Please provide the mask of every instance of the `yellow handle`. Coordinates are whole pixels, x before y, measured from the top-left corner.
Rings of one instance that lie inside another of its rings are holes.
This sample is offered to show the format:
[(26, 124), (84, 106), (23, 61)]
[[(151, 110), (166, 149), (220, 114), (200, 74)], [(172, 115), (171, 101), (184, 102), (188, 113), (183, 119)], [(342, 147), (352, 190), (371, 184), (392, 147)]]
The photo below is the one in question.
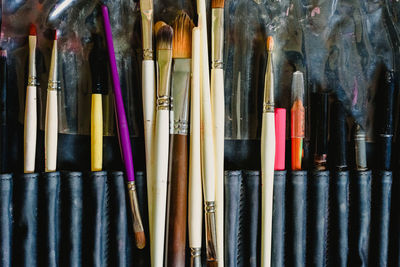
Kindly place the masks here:
[(92, 94), (91, 118), (91, 171), (102, 171), (103, 149), (103, 124), (102, 101), (102, 94)]

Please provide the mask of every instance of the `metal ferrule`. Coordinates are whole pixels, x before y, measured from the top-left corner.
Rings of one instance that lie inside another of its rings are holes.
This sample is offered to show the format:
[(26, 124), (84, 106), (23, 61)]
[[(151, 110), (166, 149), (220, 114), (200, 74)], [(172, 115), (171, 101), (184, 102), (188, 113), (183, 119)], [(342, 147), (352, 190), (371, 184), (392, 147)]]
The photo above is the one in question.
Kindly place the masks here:
[(157, 95), (157, 110), (169, 110), (170, 106), (170, 83), (172, 56), (172, 50), (157, 50), (157, 59), (158, 64), (157, 65), (158, 69), (157, 76), (157, 86), (158, 90)]
[(172, 133), (174, 134), (187, 135), (189, 126), (188, 122), (189, 118), (189, 93), (191, 74), (191, 59), (174, 59), (174, 64), (172, 74), (172, 84), (171, 93), (173, 101), (173, 105), (172, 108), (174, 116), (173, 117)]
[(58, 88), (57, 69), (57, 63), (58, 59), (57, 50), (57, 43), (56, 39), (53, 43), (52, 55), (51, 60), (50, 69), (48, 86), (48, 90), (57, 90)]
[(134, 181), (130, 181), (127, 185), (128, 185), (128, 191), (130, 202), (131, 209), (133, 217), (133, 229), (135, 233), (138, 232), (142, 232), (144, 231), (141, 217), (139, 209), (139, 205), (136, 190), (136, 186)]
[(49, 80), (48, 82), (48, 86), (47, 90), (50, 91), (56, 91), (58, 88), (59, 82), (54, 80)]
[(29, 36), (29, 65), (28, 86), (36, 86), (37, 84), (36, 75), (36, 52), (35, 54), (36, 48), (36, 43), (37, 37), (35, 36)]
[(141, 0), (140, 3), (141, 14), (142, 20), (142, 29), (143, 51), (143, 59), (146, 60), (152, 60), (153, 58), (153, 13), (154, 15), (153, 8), (153, 1), (151, 0)]
[(206, 245), (207, 257), (207, 261), (217, 261), (218, 257), (217, 256), (217, 243), (216, 228), (215, 207), (215, 202), (213, 201), (206, 201), (205, 204), (205, 216), (206, 238)]
[(270, 112), (274, 113), (274, 77), (272, 65), (272, 53), (268, 51), (267, 71), (266, 69), (265, 79), (264, 96), (263, 109), (263, 113), (267, 113)]
[(366, 148), (366, 135), (364, 131), (362, 129), (360, 125), (357, 125), (354, 137), (355, 143), (355, 150), (356, 166), (357, 170), (364, 171), (362, 170), (367, 170)]
[(191, 259), (190, 260), (190, 266), (193, 267), (201, 267), (201, 248), (190, 248)]
[(213, 8), (212, 11), (212, 68), (217, 69), (222, 69), (223, 67), (223, 55), (224, 33), (224, 9), (222, 8)]

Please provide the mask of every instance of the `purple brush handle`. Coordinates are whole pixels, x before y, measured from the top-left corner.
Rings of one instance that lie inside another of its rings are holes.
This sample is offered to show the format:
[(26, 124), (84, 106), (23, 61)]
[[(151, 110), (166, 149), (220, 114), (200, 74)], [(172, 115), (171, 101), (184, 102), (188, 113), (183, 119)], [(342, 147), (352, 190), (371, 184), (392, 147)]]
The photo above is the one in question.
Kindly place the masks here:
[(120, 83), (114, 49), (111, 27), (109, 17), (108, 10), (107, 6), (103, 5), (101, 6), (104, 23), (105, 34), (107, 46), (112, 77), (115, 101), (115, 107), (117, 119), (117, 130), (119, 138), (123, 161), (126, 169), (127, 180), (130, 182), (135, 180), (134, 173), (132, 154), (129, 130), (125, 113), (124, 105), (122, 97)]

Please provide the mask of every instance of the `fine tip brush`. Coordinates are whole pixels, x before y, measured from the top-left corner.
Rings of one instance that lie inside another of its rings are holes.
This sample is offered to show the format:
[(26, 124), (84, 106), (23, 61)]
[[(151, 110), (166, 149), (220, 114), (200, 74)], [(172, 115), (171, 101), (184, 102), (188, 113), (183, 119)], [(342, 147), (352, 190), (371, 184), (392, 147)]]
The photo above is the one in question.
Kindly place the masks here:
[(224, 257), (222, 257), (224, 249), (224, 142), (225, 112), (224, 81), (223, 58), (224, 30), (224, 0), (212, 0), (211, 3), (212, 10), (211, 39), (212, 58), (211, 81), (211, 99), (214, 128), (215, 141), (216, 173), (216, 218), (218, 255), (220, 255), (218, 265), (220, 266), (224, 266)]
[(272, 58), (274, 47), (274, 39), (269, 35), (266, 46), (268, 54), (267, 67), (265, 79), (263, 111), (261, 141), (261, 159), (262, 181), (262, 213), (261, 236), (261, 266), (271, 266), (271, 253), (272, 231), (272, 220), (273, 198), (274, 169), (275, 149), (275, 135), (274, 96), (274, 74)]
[(170, 124), (171, 141), (170, 148), (170, 163), (168, 199), (168, 219), (167, 223), (168, 227), (167, 234), (167, 248), (166, 260), (167, 266), (185, 266), (186, 234), (187, 204), (188, 146), (187, 138), (189, 127), (189, 95), (191, 70), (192, 30), (194, 25), (191, 19), (185, 12), (180, 11), (173, 24), (173, 46), (172, 55), (173, 61), (171, 91), (172, 101), (173, 101), (171, 113), (173, 114)]
[(113, 41), (112, 32), (107, 5), (102, 5), (101, 8), (103, 18), (105, 35), (108, 53), (114, 95), (115, 109), (117, 125), (117, 130), (123, 162), (125, 166), (126, 176), (133, 223), (133, 229), (135, 234), (136, 246), (140, 249), (145, 247), (146, 242), (143, 225), (140, 213), (136, 189), (134, 170), (133, 163), (131, 142), (129, 132), (121, 89)]
[(165, 227), (166, 215), (167, 180), (168, 176), (169, 132), (170, 93), (170, 82), (172, 59), (172, 49), (173, 31), (172, 27), (162, 22), (158, 22), (155, 26), (156, 36), (157, 70), (157, 88), (156, 121), (154, 145), (154, 154), (155, 162), (154, 179), (152, 216), (153, 224), (150, 229), (151, 247), (151, 258), (152, 266), (163, 266), (164, 254)]
[(45, 121), (45, 172), (52, 172), (56, 171), (57, 155), (58, 131), (58, 108), (57, 106), (58, 102), (57, 98), (58, 82), (57, 59), (58, 55), (57, 42), (57, 30), (55, 30), (54, 37), (50, 68), (49, 78), (47, 92), (47, 99)]

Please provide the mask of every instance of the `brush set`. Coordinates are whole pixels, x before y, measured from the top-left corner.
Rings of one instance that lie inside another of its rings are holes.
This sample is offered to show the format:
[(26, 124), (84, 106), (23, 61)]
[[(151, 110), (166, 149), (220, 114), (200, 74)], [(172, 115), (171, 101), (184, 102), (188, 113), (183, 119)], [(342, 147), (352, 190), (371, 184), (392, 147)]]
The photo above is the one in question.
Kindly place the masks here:
[[(282, 59), (290, 53), (275, 28), (260, 26), (264, 30), (251, 45), (261, 50), (251, 56), (259, 61), (250, 67), (258, 81), (253, 85), (257, 103), (245, 103), (242, 74), (235, 66), (236, 75), (234, 84), (227, 78), (234, 55), (226, 52), (235, 40), (248, 37), (248, 33), (238, 37), (239, 27), (232, 29), (226, 1), (212, 0), (210, 6), (203, 0), (196, 0), (196, 16), (183, 8), (173, 14), (173, 18), (155, 15), (156, 0), (141, 0), (133, 3), (140, 26), (131, 29), (141, 29), (140, 81), (134, 81), (138, 95), (128, 91), (124, 84), (132, 78), (126, 78), (119, 62), (124, 56), (119, 42), (122, 29), (114, 25), (116, 18), (111, 3), (97, 3), (92, 11), (99, 26), (85, 40), (89, 48), (86, 55), (89, 79), (82, 80), (90, 100), (90, 136), (76, 152), (82, 154), (79, 158), (90, 158), (86, 173), (69, 171), (71, 167), (63, 163), (70, 159), (68, 137), (60, 129), (65, 100), (59, 81), (65, 79), (60, 70), (59, 49), (66, 49), (67, 38), (60, 29), (47, 30), (46, 37), (51, 32), (51, 50), (47, 51), (48, 67), (38, 63), (37, 49), (41, 36), (38, 25), (30, 24), (27, 38), (27, 77), (24, 90), (23, 136), (12, 135), (9, 79), (10, 51), (0, 47), (0, 174), (0, 189), (4, 194), (0, 201), (0, 221), (6, 224), (0, 231), (0, 253), (3, 266), (11, 266), (11, 262), (27, 266), (56, 266), (63, 264), (78, 266), (128, 265), (133, 252), (139, 266), (286, 266), (348, 266), (388, 266), (391, 251), (398, 251), (400, 235), (389, 236), (399, 219), (392, 206), (392, 183), (398, 152), (395, 147), (397, 90), (396, 71), (382, 67), (376, 97), (374, 136), (375, 143), (371, 143), (371, 125), (355, 115), (363, 104), (355, 81), (351, 102), (341, 88), (336, 90), (336, 82), (319, 83), (306, 69), (294, 63), (288, 71), (282, 68)], [(226, 125), (246, 123), (240, 114), (243, 104), (247, 110), (258, 110), (253, 119), (260, 118), (256, 128), (260, 140), (230, 140)], [(129, 120), (132, 109), (126, 95), (140, 96), (141, 112), (133, 112), (143, 123), (143, 138), (133, 138)], [(9, 164), (8, 159), (13, 148), (10, 144), (17, 137), (23, 145), (23, 165), (21, 178), (16, 179), (8, 172), (18, 170)], [(106, 95), (113, 99), (116, 137), (105, 137)], [(10, 253), (17, 247), (24, 247), (28, 255), (19, 259)], [(239, 158), (246, 153), (248, 159), (237, 165), (230, 160), (233, 153)], [(40, 77), (45, 74), (48, 79), (47, 89), (41, 93)], [(44, 113), (44, 128), (40, 128), (41, 113)], [(235, 83), (234, 95), (226, 94)], [(68, 216), (70, 220), (58, 222), (62, 216)], [(46, 103), (44, 112), (39, 108), (42, 101)], [(109, 158), (119, 163), (110, 167)], [(124, 171), (106, 171), (115, 167)], [(232, 116), (230, 108), (239, 111)], [(258, 0), (250, 5), (263, 5)]]

